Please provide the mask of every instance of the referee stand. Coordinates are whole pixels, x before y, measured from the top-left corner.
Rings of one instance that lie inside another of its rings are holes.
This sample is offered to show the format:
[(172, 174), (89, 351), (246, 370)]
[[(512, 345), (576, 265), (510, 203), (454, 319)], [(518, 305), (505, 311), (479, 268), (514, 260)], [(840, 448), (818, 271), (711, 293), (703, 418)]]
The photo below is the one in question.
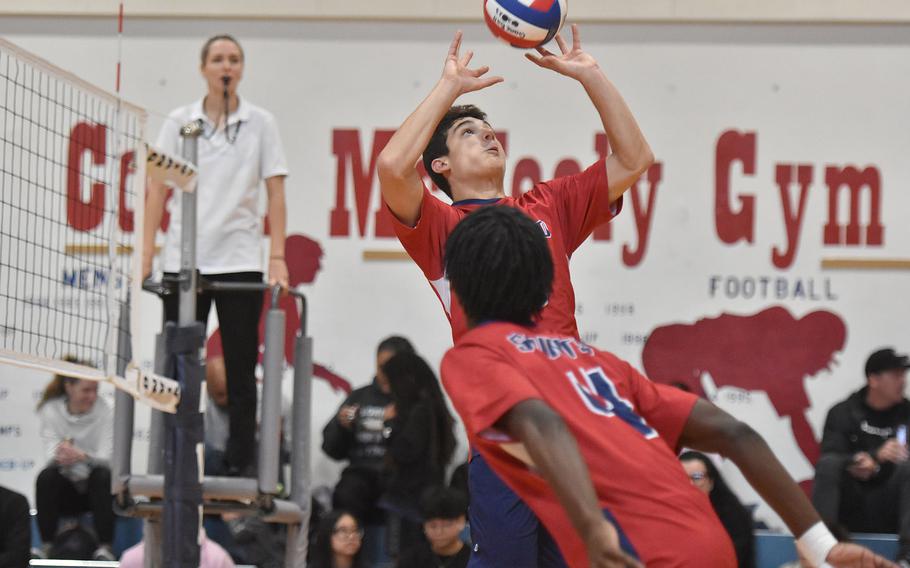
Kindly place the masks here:
[[(179, 381), (182, 394), (175, 415), (152, 411), (147, 475), (132, 475), (133, 398), (118, 391), (115, 403), (114, 450), (112, 461), (112, 491), (120, 514), (145, 517), (145, 567), (150, 568), (166, 567), (197, 568), (200, 564), (199, 535), (202, 513), (236, 513), (259, 516), (264, 522), (288, 524), (285, 567), (302, 568), (306, 566), (309, 508), (309, 448), (311, 413), (312, 339), (306, 336), (307, 298), (295, 289), (286, 292), (298, 298), (302, 313), (294, 351), (294, 384), (291, 427), (290, 499), (283, 499), (280, 493), (281, 394), (285, 338), (285, 312), (277, 306), (282, 289), (262, 283), (234, 283), (208, 282), (196, 273), (196, 196), (193, 191), (181, 191), (182, 218), (181, 245), (181, 268), (178, 278), (144, 283), (143, 288), (164, 297), (179, 293), (179, 322), (166, 322), (161, 334), (156, 339), (155, 372)], [(257, 478), (203, 476), (203, 402), (200, 391), (205, 369), (200, 355), (205, 341), (205, 324), (196, 321), (196, 295), (201, 290), (228, 292), (270, 291), (271, 301), (265, 323), (265, 342), (257, 469)], [(197, 160), (197, 142), (202, 128), (196, 121), (182, 127), (183, 159), (194, 165)]]

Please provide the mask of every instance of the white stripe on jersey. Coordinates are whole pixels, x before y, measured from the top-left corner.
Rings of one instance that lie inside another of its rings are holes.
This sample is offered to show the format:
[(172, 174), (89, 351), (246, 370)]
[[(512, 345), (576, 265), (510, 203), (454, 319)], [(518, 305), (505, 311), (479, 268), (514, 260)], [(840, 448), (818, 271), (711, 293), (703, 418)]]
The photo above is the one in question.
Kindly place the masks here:
[(451, 294), (449, 280), (444, 276), (437, 280), (431, 280), (430, 282), (436, 292), (442, 303), (447, 315), (451, 318)]

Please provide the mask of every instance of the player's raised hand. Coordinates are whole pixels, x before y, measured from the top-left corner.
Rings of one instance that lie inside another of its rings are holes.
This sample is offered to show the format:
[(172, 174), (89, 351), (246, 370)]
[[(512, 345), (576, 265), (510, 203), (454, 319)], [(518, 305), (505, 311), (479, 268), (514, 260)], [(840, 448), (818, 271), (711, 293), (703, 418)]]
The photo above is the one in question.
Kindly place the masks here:
[(864, 547), (858, 545), (847, 543), (839, 543), (831, 549), (826, 559), (826, 563), (835, 568), (899, 568), (898, 565), (874, 553), (870, 550)]
[(573, 37), (571, 48), (560, 34), (556, 34), (555, 39), (562, 55), (555, 54), (543, 47), (535, 48), (539, 55), (529, 53), (525, 54), (526, 58), (537, 65), (577, 80), (581, 80), (585, 73), (599, 69), (597, 61), (592, 56), (581, 49), (580, 34), (576, 24), (572, 24), (571, 28)]
[(588, 553), (591, 568), (644, 568), (643, 564), (624, 552), (620, 547), (618, 535), (614, 526), (607, 519), (597, 524), (585, 537), (585, 542)]
[(459, 53), (463, 33), (459, 30), (455, 35), (449, 49), (445, 62), (442, 76), (443, 80), (451, 82), (457, 86), (459, 95), (483, 89), (503, 81), (501, 76), (485, 76), (489, 70), (489, 66), (482, 66), (472, 69), (468, 67), (473, 55), (473, 51), (467, 51), (462, 57)]

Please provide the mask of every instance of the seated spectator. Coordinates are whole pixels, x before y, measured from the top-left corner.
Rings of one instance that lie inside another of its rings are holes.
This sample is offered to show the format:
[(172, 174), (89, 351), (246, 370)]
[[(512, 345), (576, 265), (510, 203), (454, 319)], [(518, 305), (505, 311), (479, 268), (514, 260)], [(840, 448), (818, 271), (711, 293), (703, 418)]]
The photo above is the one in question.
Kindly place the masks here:
[[(207, 401), (204, 419), (205, 471), (208, 476), (224, 476), (230, 473), (225, 458), (230, 432), (230, 418), (228, 410), (228, 394), (227, 375), (220, 330), (215, 330), (206, 341), (206, 354), (205, 377)], [(282, 465), (290, 462), (287, 449), (290, 445), (290, 419), (292, 403), (292, 395), (286, 388), (282, 390), (281, 409), (281, 420), (282, 436), (280, 441)], [(257, 405), (256, 414), (257, 436), (261, 420), (261, 405)], [(262, 381), (257, 381), (257, 400), (262, 401)], [(255, 476), (255, 467), (251, 467), (248, 473)]]
[(389, 472), (388, 487), (380, 502), (382, 507), (394, 513), (398, 524), (390, 523), (390, 554), (394, 557), (420, 540), (422, 518), (418, 509), (419, 496), (428, 488), (444, 484), (445, 472), (455, 450), (454, 420), (447, 406), (438, 381), (433, 371), (424, 359), (413, 353), (400, 353), (387, 361), (382, 367), (389, 384), (395, 412), (385, 423), (388, 445), (387, 463)]
[(43, 552), (47, 553), (57, 534), (61, 514), (76, 514), (87, 511), (93, 513), (94, 528), (99, 544), (92, 558), (98, 560), (115, 560), (111, 547), (114, 523), (109, 462), (112, 451), (113, 436), (112, 410), (104, 400), (98, 398), (98, 382), (56, 375), (46, 388), (38, 407), (41, 433), (48, 464), (39, 474), (36, 483), (36, 499), (37, 517)]
[(324, 515), (319, 522), (310, 552), (310, 560), (308, 564), (309, 568), (365, 568), (366, 564), (362, 558), (361, 549), (363, 530), (357, 520), (349, 513), (339, 510), (334, 510)]
[(30, 522), (29, 505), (26, 497), (14, 491), (0, 486), (0, 566), (7, 568), (24, 568), (29, 566), (30, 554)]
[(705, 454), (694, 451), (685, 451), (679, 458), (692, 483), (709, 497), (714, 510), (733, 542), (739, 568), (755, 568), (755, 543), (751, 513), (742, 504), (723, 479), (713, 461)]
[(381, 517), (376, 505), (384, 486), (383, 470), (388, 440), (383, 435), (384, 421), (394, 413), (388, 382), (380, 367), (397, 353), (413, 353), (414, 349), (408, 340), (402, 337), (393, 336), (385, 339), (378, 345), (376, 359), (376, 374), (371, 384), (354, 390), (341, 405), (335, 417), (324, 427), (322, 449), (330, 457), (336, 460), (348, 460), (349, 464), (342, 472), (333, 494), (333, 507), (351, 512), (355, 516), (367, 523), (377, 522)]
[(865, 365), (866, 385), (830, 409), (826, 418), (821, 445), (821, 456), (817, 464), (814, 483), (813, 502), (824, 520), (831, 524), (841, 524), (851, 532), (898, 533), (900, 542), (898, 559), (910, 564), (910, 466), (906, 435), (910, 414), (910, 402), (904, 395), (907, 370), (910, 366), (910, 358), (889, 348), (872, 352)]
[[(283, 548), (279, 543), (286, 538), (286, 529), (283, 525), (263, 522), (259, 517), (229, 513), (218, 515), (205, 515), (204, 524), (209, 530), (210, 539), (227, 551), (236, 563), (262, 566), (280, 565), (284, 558)], [(228, 443), (230, 429), (229, 424), (227, 378), (220, 331), (216, 330), (208, 339), (206, 345), (206, 380), (207, 402), (204, 417), (204, 464), (206, 476), (226, 476), (230, 471), (224, 458)], [(283, 432), (280, 458), (282, 466), (289, 462), (289, 454), (286, 450), (290, 442), (288, 429), (291, 406), (291, 395), (283, 388), (281, 411)], [(286, 486), (282, 467), (278, 476), (283, 491)], [(261, 407), (257, 405), (257, 428), (261, 418)], [(262, 383), (257, 381), (257, 389), (261, 390)], [(256, 398), (262, 399), (260, 391)]]
[[(202, 540), (200, 551), (200, 568), (233, 568), (235, 564), (226, 550), (213, 541), (208, 538), (204, 529), (199, 533)], [(143, 540), (137, 544), (123, 552), (119, 566), (121, 568), (143, 568), (144, 564), (145, 544)]]
[(204, 444), (205, 474), (211, 476), (225, 476), (228, 472), (225, 456), (229, 434), (229, 424), (227, 383), (224, 359), (219, 335), (212, 335), (207, 342), (205, 376), (207, 394), (208, 398), (204, 416)]
[(466, 568), (470, 555), (470, 548), (461, 540), (460, 536), (465, 527), (468, 502), (466, 495), (457, 489), (442, 487), (433, 487), (424, 492), (420, 502), (420, 512), (423, 519), (423, 529), (427, 540), (418, 543), (403, 551), (397, 564), (397, 568), (421, 568), (441, 566), (447, 568)]
[(57, 560), (90, 560), (98, 547), (98, 542), (93, 533), (79, 523), (67, 523), (57, 534), (50, 547), (48, 557)]

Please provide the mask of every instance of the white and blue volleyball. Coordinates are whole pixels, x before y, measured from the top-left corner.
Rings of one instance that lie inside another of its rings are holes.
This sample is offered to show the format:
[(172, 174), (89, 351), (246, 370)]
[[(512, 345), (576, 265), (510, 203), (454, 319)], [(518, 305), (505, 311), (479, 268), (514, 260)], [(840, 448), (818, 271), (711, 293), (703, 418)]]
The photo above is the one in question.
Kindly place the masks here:
[(514, 47), (528, 49), (540, 46), (551, 40), (564, 24), (567, 11), (567, 0), (484, 0), (484, 15), (487, 26), (495, 36), (505, 41)]

